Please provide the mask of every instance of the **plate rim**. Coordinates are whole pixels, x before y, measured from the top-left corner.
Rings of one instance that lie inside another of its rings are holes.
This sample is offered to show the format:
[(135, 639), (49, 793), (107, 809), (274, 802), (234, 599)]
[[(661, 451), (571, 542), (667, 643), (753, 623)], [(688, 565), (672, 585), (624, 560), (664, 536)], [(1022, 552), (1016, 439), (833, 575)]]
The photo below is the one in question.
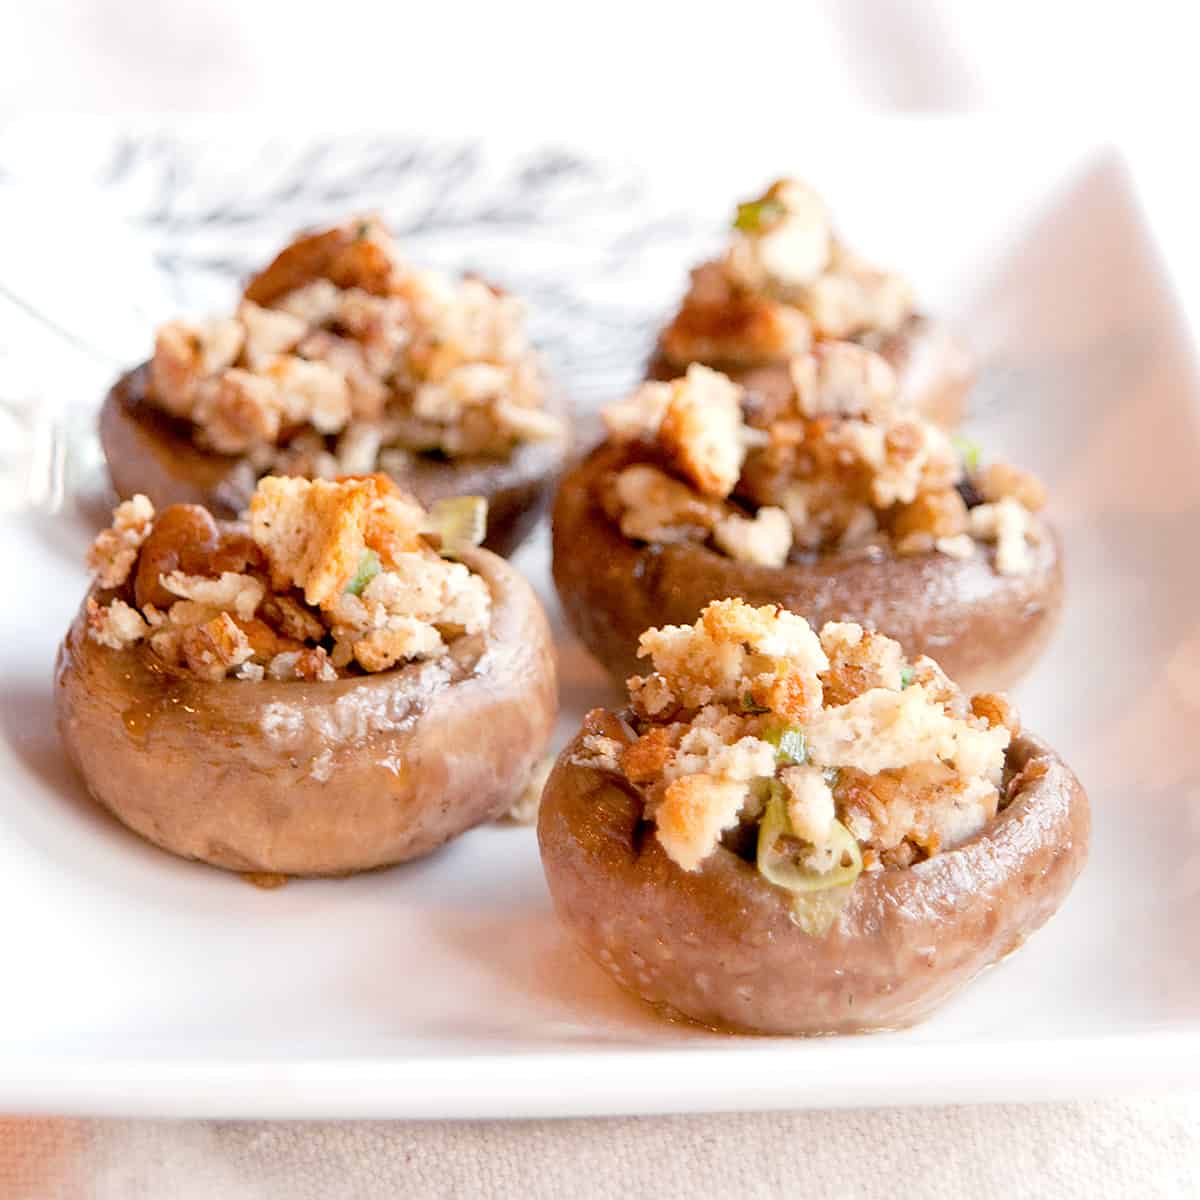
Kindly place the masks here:
[[(1067, 1099), (1127, 1092), (1160, 1093), (1194, 1089), (1200, 1070), (1200, 1030), (1167, 1029), (1146, 1033), (971, 1041), (972, 1077), (966, 1077), (949, 1041), (935, 1046), (886, 1032), (857, 1038), (731, 1038), (712, 1046), (681, 1045), (673, 1048), (433, 1055), (341, 1055), (288, 1058), (247, 1055), (189, 1059), (178, 1055), (6, 1055), (0, 1063), (0, 1111), (43, 1114), (214, 1119), (521, 1119), (910, 1106)], [(729, 1075), (726, 1058), (746, 1055), (771, 1058), (771, 1068), (749, 1082)], [(563, 1062), (585, 1058), (588, 1067), (564, 1087)], [(847, 1083), (847, 1067), (859, 1067), (870, 1064)], [(713, 1098), (713, 1077), (722, 1079), (721, 1095)]]

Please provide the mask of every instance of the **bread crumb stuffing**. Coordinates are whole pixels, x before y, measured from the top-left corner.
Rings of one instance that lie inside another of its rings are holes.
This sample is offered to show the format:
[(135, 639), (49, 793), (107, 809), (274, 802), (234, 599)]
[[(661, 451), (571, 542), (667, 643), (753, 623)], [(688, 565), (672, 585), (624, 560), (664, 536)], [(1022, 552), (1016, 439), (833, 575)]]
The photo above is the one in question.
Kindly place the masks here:
[(478, 454), (505, 457), (520, 443), (562, 438), (562, 420), (546, 410), (546, 389), (541, 361), (527, 339), (523, 306), (514, 298), (473, 278), (459, 280), (404, 265), (392, 237), (377, 218), (367, 216), (296, 238), (249, 284), (234, 316), (201, 322), (172, 321), (159, 328), (150, 367), (150, 399), (169, 414), (190, 421), (193, 440), (205, 450), (248, 457), (257, 469), (319, 475), (336, 448), (333, 443), (365, 422), (375, 428), (374, 456), (365, 461), (371, 438), (349, 438), (337, 452), (356, 451), (352, 471), (374, 471), (386, 450), (439, 451), (450, 456)]
[(575, 761), (622, 773), (645, 797), (645, 811), (665, 852), (682, 870), (698, 870), (736, 828), (755, 830), (769, 803), (781, 804), (797, 863), (816, 873), (831, 871), (843, 861), (840, 838), (857, 839), (867, 870), (906, 865), (972, 837), (996, 814), (1007, 748), (1021, 727), (1014, 707), (1002, 696), (982, 694), (970, 702), (925, 656), (909, 663), (897, 642), (851, 622), (828, 622), (818, 635), (798, 615), (733, 599), (710, 603), (694, 625), (646, 630), (639, 651), (652, 659), (653, 673), (629, 679), (633, 740), (627, 743), (588, 734)]
[(88, 597), (86, 614), (88, 636), (100, 644), (116, 650), (121, 650), (141, 640), (149, 631), (149, 626), (140, 613), (122, 600), (116, 598), (103, 607), (92, 597)]
[(129, 500), (119, 504), (114, 510), (110, 528), (100, 533), (91, 545), (87, 557), (87, 564), (100, 588), (117, 588), (124, 584), (137, 558), (138, 551), (150, 532), (154, 516), (154, 507), (146, 496), (139, 493)]
[(268, 477), (260, 481), (250, 507), (252, 537), (266, 552), (276, 586), (295, 586), (303, 591), (306, 603), (320, 608), (345, 588), (354, 575), (365, 550), (366, 513), (378, 493), (373, 483), (363, 479), (340, 484), (322, 480), (309, 481), (294, 477)]
[(725, 253), (693, 270), (691, 285), (679, 310), (660, 338), (660, 350), (680, 367), (690, 362), (724, 363), (741, 367), (783, 360), (808, 349), (814, 335), (825, 340), (894, 334), (914, 315), (912, 290), (902, 277), (873, 265), (847, 248), (834, 233), (829, 208), (815, 191), (796, 179), (779, 179), (760, 196), (739, 205)]
[[(86, 612), (87, 636), (111, 649), (123, 649), (143, 639), (163, 663), (205, 679), (332, 681), (356, 670), (376, 673), (407, 662), (439, 657), (460, 637), (485, 634), (491, 619), (491, 594), (486, 581), (465, 564), (440, 555), (441, 536), (426, 532), (429, 519), (418, 504), (384, 476), (372, 475), (333, 481), (271, 476), (261, 480), (251, 502), (249, 526), (217, 523), (193, 506), (173, 506), (160, 515), (161, 531), (147, 501), (122, 505), (90, 556), (100, 580), (119, 580), (122, 596), (89, 598)], [(135, 571), (143, 553), (171, 569), (159, 572)], [(153, 600), (145, 595), (146, 584), (156, 576)]]
[(827, 416), (862, 417), (882, 426), (898, 415), (896, 375), (889, 363), (877, 354), (853, 342), (832, 341), (815, 346), (811, 352), (792, 357), (789, 366), (798, 412), (807, 419)]
[(571, 759), (575, 764), (591, 769), (617, 773), (621, 772), (620, 759), (623, 748), (622, 743), (613, 738), (597, 734), (587, 734), (581, 741), (579, 749)]
[(774, 289), (788, 294), (815, 282), (829, 266), (833, 242), (830, 214), (823, 200), (810, 188), (796, 180), (783, 179), (776, 182), (757, 200), (741, 206), (724, 262), (726, 271), (734, 281), (752, 292), (768, 292)]
[(673, 542), (689, 540), (698, 531), (708, 532), (727, 514), (721, 506), (654, 466), (638, 463), (620, 470), (612, 479), (611, 504), (624, 537), (651, 542)]
[(1006, 496), (996, 502), (980, 505), (970, 511), (970, 529), (973, 537), (996, 543), (995, 565), (998, 572), (1004, 575), (1019, 575), (1028, 572), (1034, 561), (1028, 543), (1031, 536), (1036, 536), (1036, 527), (1029, 511), (1014, 496)]
[(884, 546), (901, 556), (940, 554), (957, 560), (973, 557), (976, 541), (996, 542), (995, 568), (1003, 574), (1023, 574), (1035, 566), (1029, 547), (1042, 535), (1032, 511), (1045, 503), (1044, 487), (1031, 475), (1000, 463), (968, 475), (962, 453), (944, 430), (898, 405), (896, 374), (879, 355), (857, 344), (827, 341), (791, 361), (791, 396), (747, 402), (715, 372), (693, 364), (682, 381), (643, 385), (630, 400), (608, 410), (611, 437), (631, 447), (624, 464), (613, 471), (600, 500), (627, 538), (653, 543), (698, 542), (739, 561), (782, 567), (796, 551), (865, 553)]
[(606, 406), (600, 413), (610, 439), (621, 441), (634, 440), (640, 437), (656, 438), (664, 415), (675, 391), (675, 387), (671, 383), (650, 381), (642, 384), (625, 399)]
[(656, 673), (687, 708), (698, 708), (716, 701), (740, 701), (754, 677), (747, 678), (747, 671), (761, 664), (768, 668), (772, 660), (786, 659), (791, 667), (808, 676), (814, 692), (819, 695), (818, 673), (829, 665), (818, 638), (803, 618), (771, 605), (756, 609), (738, 599), (709, 604), (694, 626), (669, 626), (645, 631), (639, 639), (638, 656), (650, 658)]
[(656, 837), (670, 858), (685, 871), (696, 871), (715, 847), (721, 833), (735, 824), (746, 797), (747, 789), (741, 782), (700, 774), (679, 777), (666, 786), (663, 798), (656, 811)]
[(809, 764), (784, 768), (780, 773), (780, 780), (785, 790), (787, 812), (792, 830), (796, 836), (819, 848), (825, 847), (829, 842), (836, 814), (833, 794), (822, 770)]
[(792, 543), (792, 526), (787, 514), (781, 507), (763, 506), (750, 518), (737, 513), (729, 513), (718, 520), (713, 531), (713, 539), (716, 546), (733, 559), (757, 565), (779, 567), (787, 561)]
[(934, 546), (937, 551), (948, 557), (960, 560), (964, 560), (974, 556), (975, 544), (969, 535), (965, 532), (950, 536), (944, 536), (935, 539)]
[(745, 424), (741, 409), (742, 390), (725, 376), (698, 364), (692, 364), (683, 379), (676, 381), (659, 425), (658, 436), (660, 444), (680, 473), (704, 495), (719, 498), (727, 497), (737, 482), (745, 452)]
[(218, 610), (225, 609), (248, 621), (253, 616), (265, 593), (263, 584), (251, 576), (233, 572), (223, 572), (215, 579), (189, 575), (177, 570), (161, 576), (162, 586), (175, 595)]

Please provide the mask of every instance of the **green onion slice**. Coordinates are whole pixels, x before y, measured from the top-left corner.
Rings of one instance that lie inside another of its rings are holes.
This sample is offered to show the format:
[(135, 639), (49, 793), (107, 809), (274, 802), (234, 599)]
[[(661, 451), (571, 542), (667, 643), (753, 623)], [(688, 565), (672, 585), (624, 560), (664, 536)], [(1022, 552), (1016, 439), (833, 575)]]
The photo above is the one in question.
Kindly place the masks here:
[(777, 729), (768, 730), (762, 738), (777, 748), (777, 764), (786, 765), (803, 764), (807, 759), (806, 739), (802, 730), (793, 726), (784, 726)]
[(365, 588), (381, 571), (381, 565), (378, 555), (374, 550), (366, 549), (362, 554), (356, 573), (344, 591), (357, 596), (360, 595)]
[(778, 202), (770, 200), (759, 200), (738, 204), (733, 226), (742, 232), (755, 233), (763, 232), (782, 218), (785, 210)]
[(915, 676), (915, 672), (914, 668), (910, 666), (906, 666), (900, 671), (901, 690), (907, 689), (913, 682)]
[(444, 557), (453, 557), (467, 549), (478, 546), (482, 543), (486, 534), (488, 505), (485, 498), (477, 496), (462, 496), (435, 501), (429, 508), (424, 532), (435, 534), (439, 539), (439, 553)]
[(956, 451), (962, 460), (965, 471), (969, 474), (973, 474), (978, 470), (981, 459), (981, 449), (978, 443), (973, 440), (962, 435), (954, 435), (951, 440)]
[(857, 841), (841, 822), (834, 820), (832, 841), (836, 865), (831, 871), (817, 873), (800, 864), (781, 839), (794, 838), (787, 814), (782, 785), (775, 782), (761, 821), (757, 846), (757, 868), (768, 882), (790, 893), (792, 897), (793, 920), (810, 936), (821, 936), (828, 930), (862, 870), (862, 853)]

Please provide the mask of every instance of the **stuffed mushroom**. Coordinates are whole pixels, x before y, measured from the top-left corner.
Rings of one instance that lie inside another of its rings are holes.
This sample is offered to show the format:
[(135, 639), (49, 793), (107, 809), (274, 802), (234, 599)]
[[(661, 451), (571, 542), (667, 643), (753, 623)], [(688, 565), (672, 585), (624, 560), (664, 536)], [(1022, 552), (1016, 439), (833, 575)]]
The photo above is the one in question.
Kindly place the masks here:
[(562, 463), (567, 441), (563, 410), (528, 339), (520, 301), (470, 276), (460, 280), (403, 263), (391, 235), (379, 220), (371, 216), (300, 236), (248, 284), (234, 315), (202, 321), (171, 320), (157, 331), (152, 359), (117, 380), (101, 408), (100, 433), (112, 480), (122, 498), (145, 493), (154, 504), (197, 503), (226, 518), (243, 510), (258, 478), (267, 473), (322, 477), (383, 471), (426, 504), (463, 493), (482, 495), (490, 504), (488, 547), (508, 554), (531, 528)]
[(589, 649), (621, 680), (634, 669), (638, 635), (654, 623), (690, 624), (707, 602), (732, 595), (791, 608), (819, 625), (828, 620), (856, 620), (899, 639), (910, 651), (936, 655), (951, 675), (969, 689), (1007, 687), (1031, 665), (1046, 642), (1062, 605), (1062, 562), (1057, 535), (1040, 514), (1047, 493), (1036, 477), (1004, 463), (979, 464), (978, 451), (899, 403), (896, 374), (883, 358), (852, 342), (825, 342), (790, 360), (788, 388), (769, 402), (709, 368), (694, 364), (681, 380), (645, 383), (628, 399), (605, 410), (608, 438), (563, 479), (554, 510), (554, 576), (568, 618)]
[(58, 653), (55, 700), (63, 744), (95, 799), (141, 836), (176, 854), (237, 871), (308, 875), (340, 874), (408, 860), (507, 810), (520, 795), (544, 750), (557, 712), (554, 656), (546, 620), (529, 586), (503, 559), (475, 545), (482, 537), (483, 501), (467, 498), (427, 511), (383, 475), (330, 481), (267, 476), (256, 486), (246, 523), (218, 521), (203, 507), (176, 504), (158, 512), (144, 495), (121, 504), (91, 550), (94, 583)]
[(738, 205), (728, 245), (721, 257), (696, 267), (680, 309), (661, 334), (648, 372), (650, 378), (670, 380), (695, 361), (714, 367), (769, 397), (788, 386), (788, 360), (822, 340), (853, 340), (880, 353), (897, 371), (899, 402), (947, 428), (959, 423), (974, 372), (969, 353), (943, 325), (916, 310), (910, 287), (903, 278), (871, 264), (846, 247), (834, 232), (828, 207), (812, 189), (793, 179), (781, 179), (756, 199)]
[(630, 707), (620, 714), (595, 709), (557, 762), (541, 801), (538, 842), (556, 911), (579, 943), (618, 983), (664, 1010), (716, 1028), (773, 1034), (825, 1034), (907, 1026), (922, 1018), (979, 972), (1017, 947), (1058, 909), (1086, 861), (1090, 826), (1087, 797), (1074, 775), (1048, 746), (1022, 730), (1016, 709), (1001, 694), (964, 695), (928, 656), (908, 657), (897, 642), (852, 623), (828, 623), (817, 633), (797, 614), (729, 599), (708, 605), (695, 625), (647, 629), (639, 643), (653, 670), (629, 680)]

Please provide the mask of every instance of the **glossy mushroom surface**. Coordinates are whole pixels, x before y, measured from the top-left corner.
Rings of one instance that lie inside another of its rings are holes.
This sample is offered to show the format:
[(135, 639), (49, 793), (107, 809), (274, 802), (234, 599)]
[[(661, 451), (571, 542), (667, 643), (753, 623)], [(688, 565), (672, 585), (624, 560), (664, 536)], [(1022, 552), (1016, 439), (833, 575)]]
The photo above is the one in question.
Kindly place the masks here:
[[(100, 414), (100, 436), (114, 489), (125, 500), (139, 493), (147, 495), (158, 509), (176, 503), (201, 504), (218, 517), (233, 518), (246, 508), (257, 482), (257, 473), (247, 457), (218, 454), (195, 445), (188, 422), (167, 415), (151, 400), (149, 364), (143, 364), (121, 377), (106, 396)], [(486, 548), (507, 557), (532, 530), (553, 490), (567, 451), (566, 441), (522, 442), (506, 459), (479, 455), (455, 459), (413, 454), (405, 472), (392, 472), (393, 479), (427, 506), (439, 499), (460, 495), (480, 495), (490, 504)], [(546, 409), (566, 419), (566, 403), (551, 393)]]
[(756, 605), (770, 603), (801, 613), (817, 628), (826, 621), (853, 620), (892, 636), (914, 654), (930, 654), (968, 691), (1003, 689), (1021, 677), (1039, 656), (1053, 630), (1062, 605), (1064, 582), (1060, 540), (1053, 530), (1033, 549), (1033, 568), (1021, 575), (1002, 575), (993, 568), (994, 549), (978, 545), (971, 557), (959, 559), (935, 552), (903, 556), (884, 550), (868, 554), (829, 553), (793, 559), (780, 568), (738, 561), (696, 542), (640, 543), (625, 537), (604, 511), (598, 499), (604, 478), (639, 457), (638, 447), (605, 442), (564, 477), (555, 502), (553, 520), (554, 578), (568, 621), (584, 643), (618, 681), (642, 669), (636, 656), (637, 636), (653, 625), (690, 624), (710, 600), (737, 595)]
[(539, 841), (546, 877), (558, 914), (576, 941), (618, 984), (663, 1010), (721, 1030), (775, 1034), (829, 1034), (904, 1027), (922, 1019), (981, 971), (1013, 951), (1056, 912), (1086, 861), (1091, 823), (1086, 792), (1058, 756), (1039, 739), (1021, 734), (1008, 749), (1006, 768), (1010, 801), (983, 831), (961, 845), (907, 868), (891, 868), (859, 876), (841, 912), (824, 936), (812, 936), (793, 922), (787, 894), (767, 882), (749, 861), (721, 846), (695, 872), (684, 871), (667, 856), (644, 817), (641, 793), (621, 777), (572, 762), (589, 733), (628, 740), (616, 715), (598, 709), (589, 715), (577, 740), (562, 753), (544, 791), (539, 820)]
[(557, 707), (554, 651), (544, 614), (528, 584), (503, 560), (485, 550), (468, 550), (461, 559), (485, 581), (492, 597), (492, 619), (486, 633), (459, 639), (443, 657), (371, 675), (325, 682), (205, 680), (165, 667), (142, 642), (117, 651), (88, 639), (83, 606), (60, 648), (55, 671), (55, 699), (63, 744), (95, 799), (135, 832), (175, 854), (238, 871), (310, 875), (343, 874), (412, 859), (506, 810), (522, 791), (550, 735)]

